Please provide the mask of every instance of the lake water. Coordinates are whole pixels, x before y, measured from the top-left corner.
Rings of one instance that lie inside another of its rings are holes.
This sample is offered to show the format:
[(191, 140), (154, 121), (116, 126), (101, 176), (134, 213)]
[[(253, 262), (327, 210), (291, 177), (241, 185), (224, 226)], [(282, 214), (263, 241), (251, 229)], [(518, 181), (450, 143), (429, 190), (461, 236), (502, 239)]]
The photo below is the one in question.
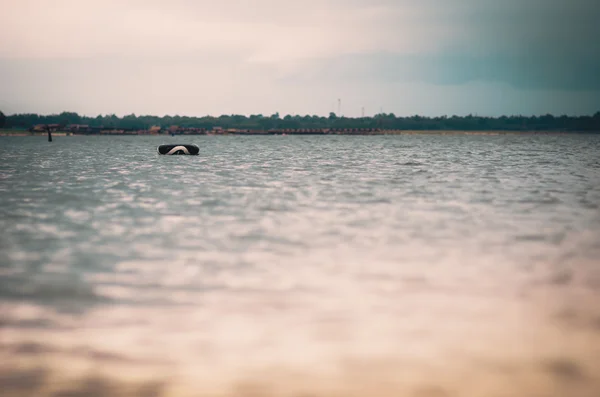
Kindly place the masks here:
[[(599, 396), (600, 387), (600, 135), (407, 135), (403, 136), (139, 137), (55, 137), (51, 144), (43, 137), (0, 137), (0, 388), (5, 396), (251, 396), (255, 397), (388, 396), (444, 397), (455, 396)], [(201, 147), (200, 156), (158, 156), (157, 144), (191, 142)]]

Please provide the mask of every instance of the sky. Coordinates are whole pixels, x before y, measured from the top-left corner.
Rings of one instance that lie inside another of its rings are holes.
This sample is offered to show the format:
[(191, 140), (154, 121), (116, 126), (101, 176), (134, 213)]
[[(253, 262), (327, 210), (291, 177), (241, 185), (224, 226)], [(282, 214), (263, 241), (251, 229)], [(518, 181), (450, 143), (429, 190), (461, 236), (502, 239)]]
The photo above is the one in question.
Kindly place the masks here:
[(213, 116), (224, 114), (338, 114), (355, 117), (383, 112), (403, 116), (480, 115), (487, 116), (556, 114), (579, 115), (600, 112), (600, 0), (587, 0), (167, 0), (0, 0), (0, 110), (7, 114), (77, 112), (84, 115), (112, 114)]

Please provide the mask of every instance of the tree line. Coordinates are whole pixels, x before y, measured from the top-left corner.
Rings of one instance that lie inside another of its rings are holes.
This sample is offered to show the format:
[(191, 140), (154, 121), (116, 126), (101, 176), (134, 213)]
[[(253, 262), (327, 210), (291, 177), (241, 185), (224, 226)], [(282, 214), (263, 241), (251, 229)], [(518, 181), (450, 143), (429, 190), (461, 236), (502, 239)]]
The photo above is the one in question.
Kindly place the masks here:
[(282, 117), (277, 113), (266, 117), (261, 114), (247, 116), (243, 115), (229, 115), (196, 117), (180, 116), (157, 116), (132, 114), (121, 117), (114, 115), (99, 115), (95, 117), (83, 116), (73, 112), (63, 112), (59, 114), (42, 115), (31, 113), (6, 115), (0, 111), (0, 128), (19, 129), (27, 129), (40, 124), (55, 124), (65, 127), (69, 125), (87, 125), (91, 127), (111, 128), (129, 130), (146, 130), (154, 126), (165, 128), (176, 126), (183, 128), (199, 128), (210, 129), (217, 126), (226, 129), (254, 130), (263, 131), (275, 129), (372, 129), (395, 130), (462, 130), (471, 131), (478, 130), (539, 131), (591, 131), (600, 132), (600, 111), (588, 116), (556, 116), (549, 114), (538, 116), (523, 116), (519, 115), (495, 117), (488, 117), (472, 115), (464, 116), (446, 116), (430, 117), (418, 116), (398, 117), (391, 113), (382, 113), (369, 117), (341, 117), (331, 112), (328, 117), (313, 115), (287, 115)]

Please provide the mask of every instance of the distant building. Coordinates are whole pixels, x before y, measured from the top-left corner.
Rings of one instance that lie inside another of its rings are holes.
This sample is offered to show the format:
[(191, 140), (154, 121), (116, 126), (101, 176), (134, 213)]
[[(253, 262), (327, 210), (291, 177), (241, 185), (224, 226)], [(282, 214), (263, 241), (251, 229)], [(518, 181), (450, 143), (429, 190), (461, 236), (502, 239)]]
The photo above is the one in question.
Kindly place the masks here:
[(38, 124), (36, 125), (35, 125), (28, 130), (31, 132), (48, 132), (46, 131), (54, 132), (59, 130), (61, 125), (57, 124)]
[(91, 132), (91, 130), (89, 125), (79, 124), (71, 124), (66, 127), (66, 130), (73, 133), (86, 133)]

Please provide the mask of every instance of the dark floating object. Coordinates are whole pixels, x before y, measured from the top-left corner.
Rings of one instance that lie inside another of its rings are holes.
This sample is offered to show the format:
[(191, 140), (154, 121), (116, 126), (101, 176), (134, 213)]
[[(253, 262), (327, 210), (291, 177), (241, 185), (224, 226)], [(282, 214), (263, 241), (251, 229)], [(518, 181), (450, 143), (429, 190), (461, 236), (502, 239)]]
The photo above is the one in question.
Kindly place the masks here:
[(199, 155), (199, 147), (195, 145), (191, 144), (166, 144), (164, 145), (159, 145), (157, 149), (159, 154), (164, 155)]

